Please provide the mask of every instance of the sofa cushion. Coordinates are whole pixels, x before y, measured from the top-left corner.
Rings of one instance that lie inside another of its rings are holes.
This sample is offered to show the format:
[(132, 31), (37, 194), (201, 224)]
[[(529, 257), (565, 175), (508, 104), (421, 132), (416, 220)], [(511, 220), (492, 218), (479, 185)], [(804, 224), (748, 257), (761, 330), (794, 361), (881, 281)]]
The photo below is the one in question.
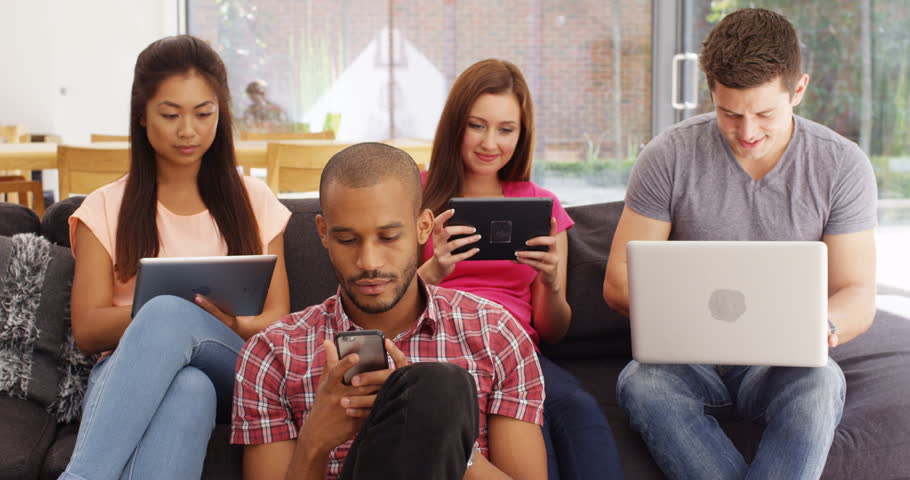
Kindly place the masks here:
[(285, 247), (285, 260), (290, 290), (291, 312), (299, 311), (309, 306), (322, 303), (326, 298), (336, 293), (338, 283), (327, 253), (320, 240), (316, 230), (315, 216), (321, 212), (318, 199), (282, 199), (281, 201), (292, 213), (284, 235)]
[(0, 480), (17, 480), (37, 478), (44, 458), (56, 432), (56, 420), (46, 411), (45, 407), (31, 400), (15, 398), (0, 393), (0, 463)]
[(836, 433), (823, 478), (910, 478), (910, 319), (879, 310), (873, 324), (867, 332), (854, 340), (834, 349), (831, 356), (841, 367), (847, 380), (846, 401), (842, 419)]
[[(210, 439), (204, 462), (202, 480), (242, 480), (243, 448), (239, 445), (231, 445), (229, 441), (230, 435), (230, 425), (216, 425)], [(68, 464), (73, 452), (78, 434), (78, 424), (73, 423), (59, 426), (53, 442), (47, 450), (40, 473), (40, 480), (56, 480), (62, 473)], [(0, 474), (0, 480), (7, 478), (27, 478), (25, 477), (4, 477)], [(2, 448), (2, 439), (0, 439), (0, 448)]]
[(86, 197), (83, 196), (74, 196), (54, 203), (46, 210), (41, 221), (41, 235), (54, 244), (66, 247), (70, 247), (68, 219), (82, 203)]
[(78, 433), (78, 423), (58, 425), (57, 433), (52, 444), (48, 449), (43, 461), (39, 478), (41, 480), (56, 480), (63, 472), (68, 464), (74, 450), (75, 445)]
[(567, 335), (559, 344), (551, 345), (541, 344), (541, 350), (551, 359), (592, 358), (615, 355), (624, 357), (630, 355), (629, 327), (626, 318), (611, 309), (603, 299), (602, 286), (613, 235), (623, 209), (623, 201), (571, 207), (566, 210), (576, 224), (568, 232), (567, 299), (572, 309), (572, 321)]
[(82, 354), (75, 346), (70, 329), (69, 308), (74, 262), (70, 249), (50, 244), (46, 239), (30, 234), (22, 234), (9, 238), (0, 236), (0, 288), (3, 300), (0, 304), (0, 390), (12, 396), (30, 399), (43, 406), (60, 422), (67, 422), (77, 419), (80, 413), (86, 381), (94, 360)]
[(40, 220), (36, 212), (24, 206), (17, 204), (4, 202), (0, 202), (0, 236), (11, 236), (20, 233), (40, 233)]
[(0, 304), (0, 391), (12, 396), (30, 399), (46, 408), (53, 404), (56, 396), (59, 375), (57, 357), (65, 336), (64, 318), (69, 299), (73, 267), (73, 260), (68, 249), (50, 245), (46, 240), (33, 234), (20, 234), (13, 237), (0, 237), (0, 296), (3, 300)]
[(204, 465), (202, 479), (232, 480), (242, 480), (243, 456), (243, 446), (230, 444), (230, 425), (217, 425), (212, 434), (209, 443)]
[[(822, 479), (889, 478), (910, 478), (910, 320), (880, 310), (870, 330), (855, 340), (832, 350), (832, 357), (840, 364), (847, 380), (847, 394), (842, 420), (836, 431)], [(560, 365), (575, 374), (589, 392), (597, 399), (608, 419), (620, 453), (626, 478), (647, 479), (664, 479), (639, 435), (629, 427), (627, 416), (617, 403), (615, 385), (619, 374), (631, 358), (612, 358), (588, 359), (575, 358), (559, 361)], [(743, 421), (736, 422), (724, 421), (721, 425), (748, 461), (753, 457), (764, 429), (761, 425)]]

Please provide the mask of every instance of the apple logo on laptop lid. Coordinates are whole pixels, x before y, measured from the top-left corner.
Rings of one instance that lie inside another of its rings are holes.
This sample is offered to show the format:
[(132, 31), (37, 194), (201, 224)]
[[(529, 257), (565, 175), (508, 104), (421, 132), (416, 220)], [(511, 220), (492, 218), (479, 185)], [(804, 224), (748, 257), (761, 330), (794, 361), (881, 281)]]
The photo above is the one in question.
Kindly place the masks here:
[(714, 319), (729, 322), (733, 322), (739, 319), (745, 312), (747, 308), (745, 300), (745, 296), (741, 291), (730, 289), (719, 289), (712, 292), (708, 302), (709, 311)]

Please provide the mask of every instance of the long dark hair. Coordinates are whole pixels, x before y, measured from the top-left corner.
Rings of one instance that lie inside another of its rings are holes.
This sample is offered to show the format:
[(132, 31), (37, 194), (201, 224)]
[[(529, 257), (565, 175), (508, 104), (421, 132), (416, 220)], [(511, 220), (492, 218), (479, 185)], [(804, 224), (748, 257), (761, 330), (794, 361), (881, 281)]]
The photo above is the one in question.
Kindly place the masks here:
[(429, 208), (437, 215), (443, 210), (449, 199), (462, 194), (464, 179), (464, 164), (461, 151), (467, 120), (474, 102), (483, 94), (511, 93), (515, 95), (521, 110), (520, 133), (516, 147), (511, 159), (498, 173), (499, 179), (505, 181), (529, 181), (533, 148), (533, 108), (529, 89), (521, 71), (513, 64), (505, 60), (487, 59), (476, 63), (464, 71), (455, 81), (449, 94), (438, 125), (431, 155), (430, 168), (424, 189), (423, 208)]
[(228, 248), (228, 255), (258, 254), (263, 252), (258, 228), (245, 186), (237, 171), (232, 132), (231, 102), (225, 66), (216, 52), (202, 40), (188, 35), (179, 35), (158, 40), (149, 45), (137, 58), (131, 95), (130, 132), (131, 165), (118, 218), (114, 271), (119, 280), (124, 282), (136, 274), (139, 258), (158, 256), (160, 245), (157, 224), (157, 168), (156, 157), (143, 124), (147, 103), (155, 94), (162, 81), (173, 75), (194, 72), (202, 76), (217, 94), (219, 113), (216, 135), (211, 146), (203, 155), (197, 179), (197, 184), (201, 198), (212, 216)]

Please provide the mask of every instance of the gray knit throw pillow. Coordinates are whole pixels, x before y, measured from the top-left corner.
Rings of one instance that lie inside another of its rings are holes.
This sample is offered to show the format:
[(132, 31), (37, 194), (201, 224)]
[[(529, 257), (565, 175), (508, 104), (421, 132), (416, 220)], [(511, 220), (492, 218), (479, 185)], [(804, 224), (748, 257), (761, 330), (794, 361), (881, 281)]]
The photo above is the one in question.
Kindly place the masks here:
[(78, 419), (89, 373), (96, 358), (83, 355), (75, 346), (70, 327), (69, 305), (74, 264), (70, 249), (53, 245), (42, 237), (31, 234), (21, 234), (11, 237), (0, 237), (0, 391), (10, 396), (34, 401), (44, 406), (60, 423), (67, 423)]

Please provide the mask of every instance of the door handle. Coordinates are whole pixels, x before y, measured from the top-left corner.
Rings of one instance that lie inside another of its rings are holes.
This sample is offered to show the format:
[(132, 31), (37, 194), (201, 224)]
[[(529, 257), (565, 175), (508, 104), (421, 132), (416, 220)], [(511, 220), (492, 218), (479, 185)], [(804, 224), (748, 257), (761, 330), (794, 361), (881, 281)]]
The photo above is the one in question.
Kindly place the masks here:
[(675, 54), (672, 59), (671, 90), (671, 104), (674, 109), (679, 110), (688, 110), (696, 108), (698, 104), (698, 68), (692, 68), (693, 73), (690, 83), (690, 95), (691, 101), (680, 98), (679, 77), (679, 70), (682, 63), (688, 61), (697, 61), (699, 56), (695, 53), (688, 52)]

